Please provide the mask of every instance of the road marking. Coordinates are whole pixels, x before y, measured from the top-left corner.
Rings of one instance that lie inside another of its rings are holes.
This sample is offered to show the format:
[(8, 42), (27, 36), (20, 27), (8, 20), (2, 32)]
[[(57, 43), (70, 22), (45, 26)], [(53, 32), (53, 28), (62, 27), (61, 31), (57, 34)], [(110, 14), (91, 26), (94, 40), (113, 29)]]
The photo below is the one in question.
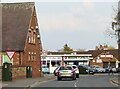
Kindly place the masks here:
[(78, 87), (77, 86), (75, 81), (74, 87)]
[(48, 80), (45, 80), (36, 82), (29, 87), (34, 87), (40, 84), (44, 83), (55, 80), (56, 79), (52, 79)]

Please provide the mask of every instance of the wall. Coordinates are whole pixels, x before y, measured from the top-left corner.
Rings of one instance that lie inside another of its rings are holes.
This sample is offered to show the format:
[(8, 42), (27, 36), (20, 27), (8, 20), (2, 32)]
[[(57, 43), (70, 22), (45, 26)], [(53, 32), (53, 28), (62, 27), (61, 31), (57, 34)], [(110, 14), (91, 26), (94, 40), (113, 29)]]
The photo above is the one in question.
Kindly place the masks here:
[[(41, 76), (41, 72), (39, 71), (40, 69), (41, 64), (40, 66), (41, 57), (40, 59), (41, 46), (41, 42), (39, 37), (38, 39), (37, 37), (39, 34), (39, 29), (36, 30), (36, 25), (37, 25), (35, 12), (33, 12), (30, 24), (31, 25), (29, 26), (34, 28), (30, 31), (33, 32), (31, 31), (36, 31), (33, 33), (37, 34), (35, 36), (35, 43), (33, 44), (34, 43), (29, 43), (29, 39), (27, 37), (26, 42), (26, 43), (24, 51), (22, 55), (23, 55), (23, 58), (21, 58), (22, 60), (22, 64), (28, 66), (28, 65), (32, 66), (32, 77), (40, 77)], [(35, 60), (29, 60), (29, 53), (36, 53)], [(29, 34), (28, 35), (29, 37)]]
[(26, 66), (12, 66), (12, 79), (17, 79), (26, 78)]

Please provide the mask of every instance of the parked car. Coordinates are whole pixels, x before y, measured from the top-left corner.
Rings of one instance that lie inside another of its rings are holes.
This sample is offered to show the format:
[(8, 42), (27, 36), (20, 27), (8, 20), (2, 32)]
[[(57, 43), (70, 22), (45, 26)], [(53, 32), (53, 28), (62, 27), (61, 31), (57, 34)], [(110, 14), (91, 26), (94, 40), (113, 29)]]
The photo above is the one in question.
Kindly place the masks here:
[(111, 71), (109, 67), (105, 67), (107, 68), (104, 68), (106, 73), (109, 73)]
[(120, 68), (116, 68), (117, 73), (120, 73)]
[(48, 67), (46, 66), (48, 65), (43, 65), (42, 68), (42, 72), (45, 73), (50, 74), (50, 71)]
[(117, 69), (114, 67), (113, 66), (112, 71), (113, 73), (117, 73)]
[(54, 75), (57, 76), (59, 68), (58, 66), (54, 71)]
[(62, 80), (62, 78), (73, 78), (71, 79), (76, 80), (76, 73), (73, 67), (68, 65), (69, 66), (60, 66), (58, 72), (57, 78), (58, 80)]
[(105, 73), (105, 69), (104, 68), (97, 65), (93, 65), (95, 66), (91, 66), (94, 70), (95, 68), (95, 72), (98, 73)]
[(79, 65), (78, 67), (80, 75), (81, 74), (94, 74), (94, 68), (93, 70), (90, 66), (86, 65)]
[(76, 73), (76, 77), (79, 78), (79, 70), (77, 65), (71, 65), (74, 69)]

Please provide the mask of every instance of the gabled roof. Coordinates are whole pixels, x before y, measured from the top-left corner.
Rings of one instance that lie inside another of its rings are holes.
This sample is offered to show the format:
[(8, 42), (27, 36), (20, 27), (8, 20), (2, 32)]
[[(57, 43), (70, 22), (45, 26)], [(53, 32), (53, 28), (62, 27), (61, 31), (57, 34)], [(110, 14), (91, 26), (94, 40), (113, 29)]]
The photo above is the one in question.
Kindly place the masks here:
[(26, 2), (22, 3), (2, 3), (2, 51), (9, 50), (23, 51), (25, 46), (28, 30), (31, 18), (32, 12), (34, 8), (34, 3), (32, 2)]
[(101, 54), (101, 53), (108, 52), (110, 52), (108, 53), (112, 55), (117, 58), (118, 58), (118, 49), (113, 49), (115, 50), (89, 50), (88, 52), (92, 54), (93, 58), (94, 58)]

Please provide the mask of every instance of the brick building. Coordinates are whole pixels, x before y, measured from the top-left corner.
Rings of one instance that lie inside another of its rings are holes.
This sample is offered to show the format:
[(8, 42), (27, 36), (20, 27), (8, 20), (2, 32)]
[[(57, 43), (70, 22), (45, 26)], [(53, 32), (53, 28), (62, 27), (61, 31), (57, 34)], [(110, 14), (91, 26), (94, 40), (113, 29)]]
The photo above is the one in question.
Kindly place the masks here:
[[(2, 63), (7, 62), (13, 63), (12, 64), (13, 68), (15, 66), (16, 68), (22, 66), (32, 66), (32, 77), (37, 77), (41, 76), (40, 67), (40, 63), (41, 59), (40, 55), (42, 48), (41, 43), (39, 30), (38, 25), (36, 12), (35, 5), (33, 2), (26, 2), (22, 3), (3, 3), (1, 7), (2, 7), (2, 50), (1, 59)], [(9, 59), (5, 53), (6, 50), (14, 50), (16, 52), (12, 60), (9, 60)], [(19, 76), (15, 76), (15, 78), (21, 77), (25, 77), (27, 75), (23, 75)], [(19, 71), (18, 73), (17, 70), (15, 72), (19, 74)], [(22, 70), (25, 72), (25, 69)]]
[(91, 53), (93, 57), (93, 60), (90, 61), (90, 65), (98, 65), (102, 67), (107, 67), (109, 65), (113, 67), (114, 65), (114, 67), (118, 67), (118, 50), (116, 49), (112, 50), (89, 50), (88, 53)]

